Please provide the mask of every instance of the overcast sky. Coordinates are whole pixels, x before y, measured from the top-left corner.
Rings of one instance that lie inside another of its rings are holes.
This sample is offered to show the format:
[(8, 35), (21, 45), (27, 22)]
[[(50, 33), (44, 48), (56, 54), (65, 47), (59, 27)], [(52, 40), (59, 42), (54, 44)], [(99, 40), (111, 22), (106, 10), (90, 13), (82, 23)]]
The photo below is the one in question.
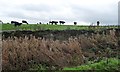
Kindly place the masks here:
[(101, 23), (102, 24), (118, 24), (118, 4), (119, 0), (0, 0), (0, 20), (2, 20), (4, 22), (9, 22), (13, 20), (21, 22), (21, 20), (25, 20), (29, 22), (27, 23), (36, 23), (41, 22), (46, 23), (51, 20), (62, 20), (66, 21), (66, 24), (73, 24), (74, 21), (77, 21), (79, 25), (85, 25), (93, 23), (95, 24), (98, 19)]

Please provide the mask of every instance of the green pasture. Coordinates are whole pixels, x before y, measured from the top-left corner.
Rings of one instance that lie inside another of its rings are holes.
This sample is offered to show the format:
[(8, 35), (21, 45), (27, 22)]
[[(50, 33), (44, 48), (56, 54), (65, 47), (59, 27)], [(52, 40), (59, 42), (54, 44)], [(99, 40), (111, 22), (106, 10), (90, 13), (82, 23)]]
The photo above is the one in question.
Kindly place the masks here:
[(38, 24), (30, 24), (26, 25), (28, 24), (23, 24), (20, 26), (16, 27), (12, 24), (0, 24), (0, 30), (34, 30), (32, 31), (37, 30), (49, 30), (47, 29), (52, 30), (87, 30), (91, 29), (95, 30), (93, 29), (97, 30), (95, 29), (109, 28), (117, 28), (117, 26), (106, 26), (92, 27), (80, 25), (52, 25), (40, 24), (42, 25)]

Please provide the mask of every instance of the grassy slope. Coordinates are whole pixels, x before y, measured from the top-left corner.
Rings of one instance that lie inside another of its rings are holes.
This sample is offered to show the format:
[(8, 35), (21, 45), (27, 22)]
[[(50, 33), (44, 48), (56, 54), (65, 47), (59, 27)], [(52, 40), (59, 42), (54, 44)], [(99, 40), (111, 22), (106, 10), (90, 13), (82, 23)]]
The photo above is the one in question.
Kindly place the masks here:
[(78, 66), (79, 67), (67, 68), (67, 67), (62, 70), (110, 70), (108, 71), (114, 70), (112, 71), (116, 70), (120, 70), (120, 60), (118, 59), (110, 58), (112, 59), (104, 60), (100, 61), (100, 62), (86, 65)]
[[(0, 24), (0, 28), (2, 27), (2, 29), (1, 28), (0, 30), (18, 30), (18, 29), (21, 30), (48, 30), (46, 29), (55, 30), (65, 30), (76, 29), (74, 30), (86, 29), (84, 30), (88, 29), (88, 26), (81, 26), (75, 25), (77, 26), (73, 25), (46, 25), (44, 24), (40, 25), (34, 24), (30, 24), (28, 25), (24, 24), (18, 27), (14, 27), (14, 25), (8, 24), (2, 24), (4, 25)], [(98, 28), (102, 28), (104, 27), (100, 27)], [(115, 28), (117, 27), (113, 27), (111, 28)], [(91, 29), (93, 29), (92, 27)]]

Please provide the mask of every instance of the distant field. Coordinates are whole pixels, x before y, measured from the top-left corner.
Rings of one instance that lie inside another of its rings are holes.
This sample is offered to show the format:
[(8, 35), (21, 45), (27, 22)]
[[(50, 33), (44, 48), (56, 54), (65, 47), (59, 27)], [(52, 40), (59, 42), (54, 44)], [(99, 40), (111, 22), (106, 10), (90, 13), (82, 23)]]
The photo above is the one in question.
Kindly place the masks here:
[(86, 29), (84, 30), (89, 29), (93, 29), (97, 30), (95, 29), (108, 28), (117, 28), (117, 26), (105, 26), (93, 27), (89, 28), (89, 26), (75, 25), (50, 25), (40, 24), (42, 25), (38, 24), (27, 24), (29, 25), (24, 24), (20, 25), (22, 26), (16, 27), (14, 25), (10, 24), (0, 24), (0, 28), (3, 28), (0, 30), (34, 30), (32, 31), (37, 30), (49, 30), (47, 29), (52, 30), (81, 30)]

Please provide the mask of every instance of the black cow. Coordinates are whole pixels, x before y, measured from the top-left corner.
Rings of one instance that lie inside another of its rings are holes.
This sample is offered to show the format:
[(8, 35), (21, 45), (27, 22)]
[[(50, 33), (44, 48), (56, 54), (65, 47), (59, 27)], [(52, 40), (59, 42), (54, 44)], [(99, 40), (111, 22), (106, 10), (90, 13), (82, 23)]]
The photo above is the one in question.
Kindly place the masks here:
[(64, 24), (66, 22), (64, 21), (59, 21), (60, 24)]
[(97, 26), (99, 26), (100, 22), (98, 20), (97, 22)]
[(39, 24), (42, 24), (42, 22), (39, 22)]
[(52, 25), (54, 24), (57, 25), (58, 21), (49, 21), (49, 24), (53, 24)]
[(22, 20), (22, 23), (24, 23), (28, 24), (28, 22), (24, 20)]
[(74, 25), (77, 25), (77, 22), (74, 22)]
[(16, 21), (11, 21), (11, 24), (14, 24), (15, 28), (17, 26), (19, 26), (23, 24)]

